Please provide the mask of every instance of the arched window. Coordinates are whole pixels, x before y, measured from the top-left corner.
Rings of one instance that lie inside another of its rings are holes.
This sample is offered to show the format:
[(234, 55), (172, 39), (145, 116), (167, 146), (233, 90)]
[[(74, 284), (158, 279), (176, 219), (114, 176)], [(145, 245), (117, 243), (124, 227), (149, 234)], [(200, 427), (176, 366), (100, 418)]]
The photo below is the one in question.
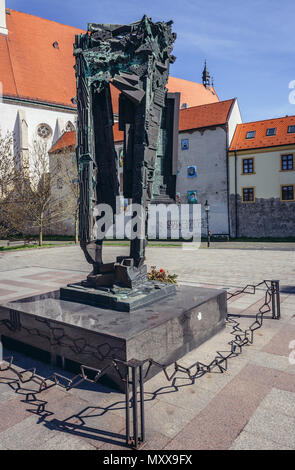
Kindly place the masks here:
[(66, 132), (70, 132), (75, 130), (75, 128), (74, 124), (70, 121), (68, 121), (66, 125), (65, 130)]

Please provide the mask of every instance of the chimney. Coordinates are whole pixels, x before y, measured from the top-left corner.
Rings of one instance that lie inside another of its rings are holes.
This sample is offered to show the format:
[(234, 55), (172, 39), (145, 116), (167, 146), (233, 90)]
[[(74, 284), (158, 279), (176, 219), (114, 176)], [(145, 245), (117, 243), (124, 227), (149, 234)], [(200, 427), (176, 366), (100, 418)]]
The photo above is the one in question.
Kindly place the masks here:
[(8, 35), (8, 31), (6, 27), (6, 9), (5, 0), (0, 0), (0, 34), (4, 35)]

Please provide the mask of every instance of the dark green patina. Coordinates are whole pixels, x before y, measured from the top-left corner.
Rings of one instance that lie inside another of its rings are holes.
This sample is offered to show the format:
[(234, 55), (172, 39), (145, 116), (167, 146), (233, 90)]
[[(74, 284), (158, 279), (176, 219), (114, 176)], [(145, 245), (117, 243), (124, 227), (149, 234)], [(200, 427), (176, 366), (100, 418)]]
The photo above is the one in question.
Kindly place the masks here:
[(93, 230), (97, 217), (94, 209), (98, 204), (103, 203), (110, 205), (115, 213), (116, 207), (116, 198), (119, 194), (119, 188), (117, 170), (117, 155), (115, 150), (112, 127), (114, 123), (110, 86), (114, 86), (120, 91), (119, 100), (119, 129), (124, 132), (124, 158), (123, 191), (124, 197), (132, 199), (132, 204), (139, 204), (146, 210), (153, 197), (162, 198), (172, 200), (175, 192), (175, 165), (172, 160), (176, 152), (173, 137), (175, 133), (175, 119), (178, 119), (179, 94), (168, 94), (166, 87), (169, 73), (169, 66), (175, 59), (171, 53), (176, 36), (171, 29), (172, 22), (160, 22), (154, 23), (145, 15), (142, 20), (128, 25), (89, 24), (87, 33), (77, 36), (74, 47), (76, 77), (77, 82), (78, 126), (77, 160), (80, 184), (80, 243), (88, 262), (94, 266), (84, 285), (100, 289), (117, 286), (132, 288), (146, 282), (147, 272), (144, 263), (146, 239), (136, 238), (130, 242), (130, 257), (118, 257), (115, 263), (103, 264), (102, 257), (102, 240), (94, 239)]

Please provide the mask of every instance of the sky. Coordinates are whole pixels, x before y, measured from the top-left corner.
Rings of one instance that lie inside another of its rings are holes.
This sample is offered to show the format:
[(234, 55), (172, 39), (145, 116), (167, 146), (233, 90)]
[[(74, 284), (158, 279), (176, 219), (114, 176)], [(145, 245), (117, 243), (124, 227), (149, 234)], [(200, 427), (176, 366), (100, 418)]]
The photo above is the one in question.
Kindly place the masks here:
[[(214, 86), (221, 101), (237, 96), (244, 122), (278, 117), (295, 114), (295, 66), (294, 53), (295, 47), (294, 32), (295, 0), (213, 0), (209, 1), (197, 0), (62, 0), (41, 1), (37, 0), (6, 0), (6, 7), (87, 30), (87, 22), (125, 24), (136, 21), (146, 14), (154, 21), (174, 21), (173, 30), (178, 34), (173, 53), (177, 58), (170, 70), (170, 75), (200, 83), (205, 58), (210, 73), (214, 78)], [(293, 89), (293, 99), (289, 99)]]

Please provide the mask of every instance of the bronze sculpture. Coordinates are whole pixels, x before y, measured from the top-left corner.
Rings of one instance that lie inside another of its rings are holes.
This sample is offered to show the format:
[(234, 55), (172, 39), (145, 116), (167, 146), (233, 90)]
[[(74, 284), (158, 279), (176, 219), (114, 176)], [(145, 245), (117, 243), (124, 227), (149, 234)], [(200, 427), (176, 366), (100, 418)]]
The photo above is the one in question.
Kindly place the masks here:
[[(172, 31), (172, 21), (154, 23), (145, 15), (141, 21), (126, 25), (89, 24), (87, 33), (77, 36), (74, 47), (76, 77), (77, 82), (78, 126), (77, 147), (76, 151), (80, 185), (80, 244), (88, 262), (93, 265), (93, 271), (82, 284), (85, 287), (102, 288), (116, 284), (122, 287), (132, 288), (147, 281), (147, 270), (144, 264), (146, 239), (136, 238), (130, 242), (130, 257), (118, 257), (115, 263), (102, 264), (102, 240), (93, 238), (93, 228), (95, 224), (94, 206), (103, 203), (110, 205), (115, 213), (116, 198), (119, 194), (117, 170), (117, 157), (114, 145), (113, 132), (113, 115), (110, 84), (120, 90), (119, 103), (119, 129), (124, 132), (124, 162), (123, 191), (124, 197), (132, 199), (132, 203), (139, 204), (146, 210), (152, 199), (154, 178), (159, 140), (168, 133), (170, 140), (175, 142), (175, 122), (178, 118), (179, 102), (179, 94), (168, 94), (166, 87), (169, 73), (169, 64), (174, 62), (175, 58), (171, 53), (176, 36)], [(176, 151), (170, 144), (170, 165), (168, 173), (172, 174)], [(165, 193), (166, 185), (160, 183), (160, 193)], [(176, 191), (171, 178), (172, 186), (171, 194)]]

